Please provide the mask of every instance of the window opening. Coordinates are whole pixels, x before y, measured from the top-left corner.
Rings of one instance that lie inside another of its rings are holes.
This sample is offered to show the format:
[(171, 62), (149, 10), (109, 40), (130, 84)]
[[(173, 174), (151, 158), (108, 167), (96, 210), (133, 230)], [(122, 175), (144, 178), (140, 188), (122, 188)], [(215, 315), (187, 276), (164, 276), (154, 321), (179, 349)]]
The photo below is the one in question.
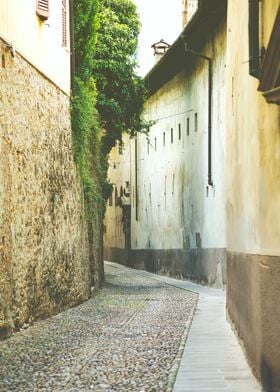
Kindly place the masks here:
[(109, 197), (109, 206), (113, 206), (113, 196), (112, 193)]
[(37, 3), (36, 12), (38, 16), (41, 20), (45, 20), (49, 18), (49, 0), (37, 0)]
[(116, 186), (115, 188), (115, 206), (119, 205), (118, 204), (118, 191)]

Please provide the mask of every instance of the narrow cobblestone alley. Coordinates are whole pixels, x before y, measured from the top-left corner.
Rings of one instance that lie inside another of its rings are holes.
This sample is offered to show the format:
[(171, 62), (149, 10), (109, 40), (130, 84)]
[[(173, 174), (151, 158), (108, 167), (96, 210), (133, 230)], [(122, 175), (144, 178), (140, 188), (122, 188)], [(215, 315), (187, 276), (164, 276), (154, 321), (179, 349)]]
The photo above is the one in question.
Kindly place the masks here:
[(182, 339), (186, 333), (190, 324), (197, 299), (196, 294), (170, 286), (146, 277), (142, 277), (131, 270), (121, 270), (111, 265), (106, 265), (106, 283), (100, 294), (83, 304), (49, 319), (41, 321), (1, 343), (0, 360), (0, 391), (91, 391), (167, 391), (172, 389), (182, 350)]

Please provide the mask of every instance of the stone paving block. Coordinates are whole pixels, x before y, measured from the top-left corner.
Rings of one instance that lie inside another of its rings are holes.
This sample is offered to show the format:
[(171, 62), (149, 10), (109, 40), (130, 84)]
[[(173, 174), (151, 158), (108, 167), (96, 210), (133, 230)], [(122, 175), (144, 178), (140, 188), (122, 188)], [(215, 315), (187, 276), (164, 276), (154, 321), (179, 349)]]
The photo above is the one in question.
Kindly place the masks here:
[[(182, 357), (173, 392), (216, 392), (220, 391), (235, 392), (259, 392), (262, 390), (260, 385), (253, 375), (242, 350), (229, 324), (226, 319), (226, 304), (225, 291), (216, 289), (209, 288), (186, 281), (180, 281), (170, 278), (152, 274), (145, 271), (139, 271), (139, 275), (152, 277), (156, 280), (163, 281), (168, 284), (198, 293), (199, 299), (184, 352)], [(215, 383), (211, 383), (211, 379), (215, 379)], [(199, 373), (201, 377), (197, 377)]]

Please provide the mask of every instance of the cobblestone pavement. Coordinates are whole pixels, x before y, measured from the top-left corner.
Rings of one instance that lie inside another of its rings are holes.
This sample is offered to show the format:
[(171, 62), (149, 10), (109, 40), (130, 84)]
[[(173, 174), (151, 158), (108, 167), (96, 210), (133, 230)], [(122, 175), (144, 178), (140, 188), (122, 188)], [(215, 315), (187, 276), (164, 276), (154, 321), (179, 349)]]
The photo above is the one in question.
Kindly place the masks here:
[(16, 334), (11, 338), (0, 343), (0, 391), (13, 391), (17, 392), (34, 391), (113, 391), (168, 391), (172, 389), (182, 346), (182, 339), (190, 324), (197, 298), (196, 294), (173, 287), (149, 278), (141, 277), (131, 270), (122, 271), (111, 265), (106, 265), (106, 284), (99, 294), (85, 303), (49, 319), (38, 322), (33, 326)]

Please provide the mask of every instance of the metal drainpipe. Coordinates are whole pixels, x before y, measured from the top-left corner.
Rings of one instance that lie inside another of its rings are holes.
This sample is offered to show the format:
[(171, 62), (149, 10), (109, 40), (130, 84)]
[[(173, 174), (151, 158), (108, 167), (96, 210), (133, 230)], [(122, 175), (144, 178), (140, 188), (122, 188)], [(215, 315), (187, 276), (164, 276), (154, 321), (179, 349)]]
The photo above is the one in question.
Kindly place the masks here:
[(259, 78), (260, 68), (260, 49), (259, 44), (260, 46), (259, 39), (259, 21), (260, 13), (259, 15), (260, 0), (249, 0), (249, 22), (248, 26), (249, 34), (249, 71), (250, 75), (256, 78)]
[(74, 4), (73, 6), (74, 0), (69, 0), (69, 11), (70, 31), (70, 51), (71, 77), (71, 90), (73, 96), (75, 92), (75, 60), (74, 41)]
[(212, 170), (212, 99), (213, 81), (212, 60), (210, 57), (206, 56), (203, 54), (187, 48), (187, 44), (185, 41), (185, 52), (201, 58), (208, 61), (208, 184), (209, 186), (213, 186)]

